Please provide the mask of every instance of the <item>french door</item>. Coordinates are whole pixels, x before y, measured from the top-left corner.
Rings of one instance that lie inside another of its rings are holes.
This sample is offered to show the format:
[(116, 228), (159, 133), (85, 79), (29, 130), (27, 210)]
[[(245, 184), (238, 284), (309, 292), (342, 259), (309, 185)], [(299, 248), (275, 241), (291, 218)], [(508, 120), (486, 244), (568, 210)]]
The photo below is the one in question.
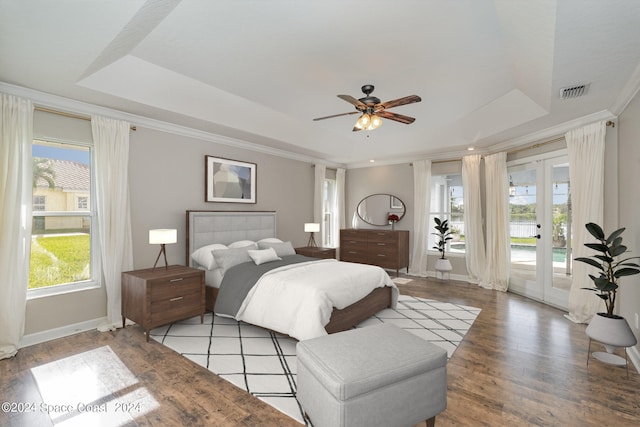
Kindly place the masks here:
[(511, 266), (509, 282), (509, 290), (563, 309), (568, 308), (568, 297), (572, 275), (571, 252), (571, 212), (569, 170), (568, 158), (564, 155), (549, 158), (537, 157), (521, 163), (512, 164), (508, 167), (509, 181), (509, 199), (511, 250)]

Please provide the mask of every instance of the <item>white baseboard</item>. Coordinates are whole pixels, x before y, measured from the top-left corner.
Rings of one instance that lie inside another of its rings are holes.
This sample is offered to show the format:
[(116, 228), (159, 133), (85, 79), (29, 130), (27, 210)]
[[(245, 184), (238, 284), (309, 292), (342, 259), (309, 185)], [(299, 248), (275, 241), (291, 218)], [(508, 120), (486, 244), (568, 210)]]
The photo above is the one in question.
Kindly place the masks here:
[(22, 348), (47, 341), (72, 335), (90, 330), (95, 329), (100, 325), (106, 322), (106, 317), (99, 318), (86, 321), (61, 327), (26, 335), (22, 339), (18, 348)]
[(432, 271), (427, 272), (428, 276), (444, 283), (450, 280), (468, 282), (469, 278), (467, 275), (451, 274), (445, 272), (443, 276), (441, 272)]

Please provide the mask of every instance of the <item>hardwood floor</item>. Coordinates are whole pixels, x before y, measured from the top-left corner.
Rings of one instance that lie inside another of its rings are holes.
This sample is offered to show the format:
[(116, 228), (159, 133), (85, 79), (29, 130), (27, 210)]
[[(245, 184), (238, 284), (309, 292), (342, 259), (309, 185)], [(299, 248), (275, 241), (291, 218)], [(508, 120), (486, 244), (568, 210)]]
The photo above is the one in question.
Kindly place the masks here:
[[(482, 308), (481, 313), (448, 364), (448, 408), (436, 418), (436, 426), (640, 426), (640, 376), (631, 365), (628, 380), (624, 368), (610, 367), (592, 359), (586, 367), (588, 340), (584, 333), (585, 325), (577, 325), (565, 319), (561, 311), (515, 295), (486, 290), (466, 283), (419, 279), (400, 287), (401, 293)], [(97, 425), (91, 416), (104, 416), (100, 408), (107, 408), (111, 417), (105, 425), (160, 426), (300, 426), (295, 421), (203, 368), (154, 341), (147, 343), (138, 325), (121, 330), (103, 333), (91, 331), (21, 349), (15, 358), (0, 361), (0, 400), (13, 403), (14, 412), (0, 411), (0, 426), (50, 426), (60, 422), (80, 422), (84, 425)], [(68, 414), (51, 405), (64, 394), (93, 405), (88, 412)], [(32, 403), (36, 405), (18, 407), (18, 403)], [(52, 411), (51, 418), (44, 410)]]

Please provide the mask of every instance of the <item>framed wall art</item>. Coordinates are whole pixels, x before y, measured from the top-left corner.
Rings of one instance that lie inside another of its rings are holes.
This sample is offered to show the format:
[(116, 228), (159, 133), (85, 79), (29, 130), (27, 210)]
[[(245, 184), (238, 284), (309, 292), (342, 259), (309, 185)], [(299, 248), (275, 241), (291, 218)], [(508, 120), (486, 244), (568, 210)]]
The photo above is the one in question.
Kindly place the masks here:
[(205, 158), (205, 202), (214, 202), (251, 203), (256, 203), (256, 186), (257, 168), (256, 164), (206, 155)]

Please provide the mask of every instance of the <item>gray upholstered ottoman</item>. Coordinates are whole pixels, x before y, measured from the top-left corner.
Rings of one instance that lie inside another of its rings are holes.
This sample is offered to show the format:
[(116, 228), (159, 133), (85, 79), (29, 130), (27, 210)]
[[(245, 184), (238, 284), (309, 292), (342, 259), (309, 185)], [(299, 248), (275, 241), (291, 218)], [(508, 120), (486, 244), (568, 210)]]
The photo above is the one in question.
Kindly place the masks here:
[(445, 350), (393, 325), (383, 324), (346, 331), (300, 342), (297, 345), (297, 398), (315, 427), (357, 427), (361, 426), (408, 427), (425, 420), (432, 426), (436, 416), (446, 408), (446, 372), (447, 354)]

